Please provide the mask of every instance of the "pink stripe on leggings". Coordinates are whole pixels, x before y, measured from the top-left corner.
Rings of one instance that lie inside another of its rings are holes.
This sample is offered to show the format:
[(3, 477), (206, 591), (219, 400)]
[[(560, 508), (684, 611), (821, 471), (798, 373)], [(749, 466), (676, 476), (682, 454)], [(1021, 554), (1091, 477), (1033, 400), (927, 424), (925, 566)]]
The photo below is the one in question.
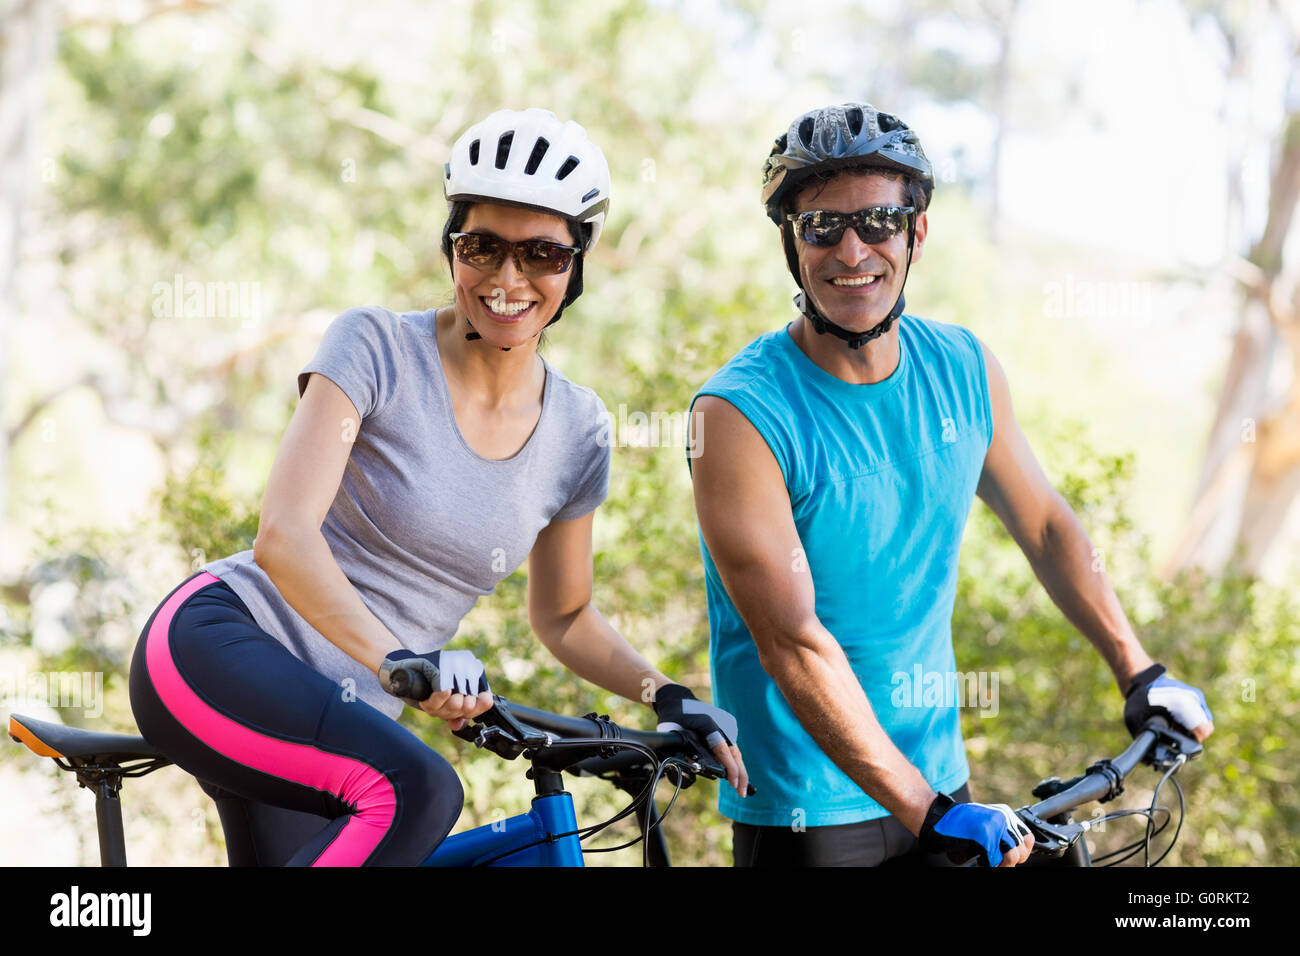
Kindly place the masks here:
[(237, 762), (270, 775), (339, 795), (357, 810), (312, 866), (360, 866), (390, 829), (396, 810), (396, 800), (392, 785), (383, 774), (360, 761), (322, 751), (310, 745), (293, 743), (258, 733), (220, 713), (198, 697), (180, 675), (171, 656), (168, 638), (171, 622), (183, 602), (196, 591), (221, 579), (204, 571), (179, 588), (158, 611), (146, 636), (146, 667), (151, 680), (164, 705), (183, 726), (210, 747)]

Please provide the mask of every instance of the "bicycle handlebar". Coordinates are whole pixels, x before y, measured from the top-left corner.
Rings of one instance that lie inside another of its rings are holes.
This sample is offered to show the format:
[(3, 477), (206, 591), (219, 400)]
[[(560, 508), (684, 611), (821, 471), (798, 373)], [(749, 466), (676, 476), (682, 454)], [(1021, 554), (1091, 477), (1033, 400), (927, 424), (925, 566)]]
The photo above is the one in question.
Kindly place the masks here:
[(1041, 783), (1033, 795), (1038, 796), (1047, 785), (1061, 785), (1036, 804), (1020, 808), (1016, 813), (1034, 833), (1036, 853), (1059, 854), (1081, 836), (1087, 826), (1078, 823), (1052, 824), (1049, 820), (1092, 801), (1106, 802), (1123, 792), (1123, 781), (1140, 763), (1147, 762), (1159, 769), (1176, 769), (1181, 763), (1199, 756), (1202, 751), (1200, 743), (1171, 728), (1165, 719), (1157, 716), (1150, 719), (1128, 748), (1116, 758), (1099, 760), (1075, 779), (1063, 784), (1055, 777)]
[[(516, 704), (496, 694), (494, 706), (454, 734), (509, 759), (526, 752), (535, 760), (553, 750), (555, 759), (543, 760), (575, 773), (594, 774), (626, 772), (650, 766), (652, 761), (645, 751), (649, 750), (656, 761), (679, 757), (687, 762), (682, 769), (688, 778), (698, 775), (711, 779), (726, 779), (726, 772), (706, 746), (684, 731), (663, 732), (638, 730), (621, 726), (606, 716), (590, 715), (578, 718)], [(638, 746), (633, 747), (619, 746), (619, 741)]]
[[(495, 695), (495, 705), (454, 734), (511, 759), (523, 752), (551, 747), (550, 735), (563, 740), (622, 740), (648, 748), (658, 757), (687, 757), (692, 771), (712, 779), (725, 779), (726, 771), (716, 760), (707, 746), (697, 743), (688, 732), (648, 732), (620, 726), (606, 717), (591, 716), (576, 718), (508, 702), (505, 698)], [(575, 760), (566, 768), (588, 773), (610, 772), (631, 769), (645, 763), (645, 755), (630, 748), (619, 748), (611, 743), (600, 755)], [(421, 672), (397, 662), (389, 676), (390, 685), (397, 696), (424, 701), (432, 692), (432, 687)], [(471, 729), (480, 724), (482, 729)]]
[[(1154, 730), (1143, 730), (1122, 754), (1112, 760), (1095, 763), (1082, 778), (1064, 790), (1026, 809), (1041, 818), (1048, 818), (1075, 808), (1082, 804), (1107, 798), (1111, 791), (1131, 773), (1142, 760), (1156, 740), (1157, 736)], [(1115, 770), (1113, 776), (1098, 768), (1107, 763)], [(1164, 722), (1161, 718), (1152, 718), (1159, 721)]]
[(505, 701), (509, 711), (524, 724), (563, 738), (576, 738), (607, 737), (609, 728), (617, 732), (609, 739), (623, 739), (642, 744), (656, 751), (681, 749), (684, 737), (678, 732), (652, 732), (623, 727), (605, 718), (584, 717), (578, 718), (558, 714), (507, 701), (499, 696), (497, 701)]
[(395, 696), (421, 701), (426, 699), (434, 692), (432, 687), (422, 673), (404, 665), (399, 661), (394, 666), (389, 676), (389, 684)]

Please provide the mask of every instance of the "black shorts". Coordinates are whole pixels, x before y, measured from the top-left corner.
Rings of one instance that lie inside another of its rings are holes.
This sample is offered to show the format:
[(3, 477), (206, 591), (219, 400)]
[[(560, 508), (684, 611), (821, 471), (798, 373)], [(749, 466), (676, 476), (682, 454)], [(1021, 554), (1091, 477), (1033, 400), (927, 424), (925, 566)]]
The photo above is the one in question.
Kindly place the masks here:
[[(862, 822), (839, 825), (808, 827), (800, 831), (787, 826), (757, 826), (733, 821), (734, 863), (737, 867), (860, 866), (953, 866), (944, 854), (929, 854), (922, 851), (918, 839), (892, 815)], [(955, 802), (971, 802), (969, 785), (965, 784), (950, 795)]]

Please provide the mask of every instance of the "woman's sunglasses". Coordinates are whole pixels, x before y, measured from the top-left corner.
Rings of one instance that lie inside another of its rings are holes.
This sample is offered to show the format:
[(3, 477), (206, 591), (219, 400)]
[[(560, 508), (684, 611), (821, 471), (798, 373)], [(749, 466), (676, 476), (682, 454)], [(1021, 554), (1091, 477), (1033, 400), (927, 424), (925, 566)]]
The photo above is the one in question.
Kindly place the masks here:
[(886, 242), (907, 228), (915, 209), (911, 206), (872, 206), (848, 214), (826, 210), (812, 210), (788, 215), (787, 220), (792, 224), (796, 235), (809, 245), (824, 247), (835, 246), (840, 242), (846, 229), (852, 226), (863, 243), (870, 245)]
[(482, 271), (493, 272), (499, 268), (507, 255), (511, 255), (519, 271), (526, 276), (533, 277), (566, 273), (571, 266), (575, 255), (582, 251), (581, 247), (564, 245), (544, 240), (532, 239), (516, 242), (510, 242), (494, 235), (481, 233), (452, 233), (450, 237), (457, 260)]

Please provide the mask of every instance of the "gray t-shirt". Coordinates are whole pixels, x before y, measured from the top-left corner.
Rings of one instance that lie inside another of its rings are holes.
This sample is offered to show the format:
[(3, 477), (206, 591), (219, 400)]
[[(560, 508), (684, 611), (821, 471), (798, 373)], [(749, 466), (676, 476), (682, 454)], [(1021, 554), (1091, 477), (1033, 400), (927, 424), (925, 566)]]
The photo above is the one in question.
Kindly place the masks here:
[[(339, 488), (321, 529), (339, 566), (367, 606), (404, 645), (419, 654), (439, 649), (453, 637), (464, 614), (526, 560), (539, 532), (553, 520), (575, 519), (596, 509), (608, 494), (611, 425), (604, 405), (591, 389), (571, 382), (547, 363), (541, 418), (524, 447), (508, 460), (486, 460), (471, 449), (457, 427), (438, 352), (433, 311), (395, 314), (381, 307), (349, 309), (329, 324), (315, 357), (297, 376), (300, 398), (313, 371), (334, 381), (351, 399), (362, 418)], [(285, 600), (248, 550), (202, 566), (237, 592), (260, 626), (300, 659), (394, 719), (405, 705), (382, 690), (376, 675), (310, 626)]]

